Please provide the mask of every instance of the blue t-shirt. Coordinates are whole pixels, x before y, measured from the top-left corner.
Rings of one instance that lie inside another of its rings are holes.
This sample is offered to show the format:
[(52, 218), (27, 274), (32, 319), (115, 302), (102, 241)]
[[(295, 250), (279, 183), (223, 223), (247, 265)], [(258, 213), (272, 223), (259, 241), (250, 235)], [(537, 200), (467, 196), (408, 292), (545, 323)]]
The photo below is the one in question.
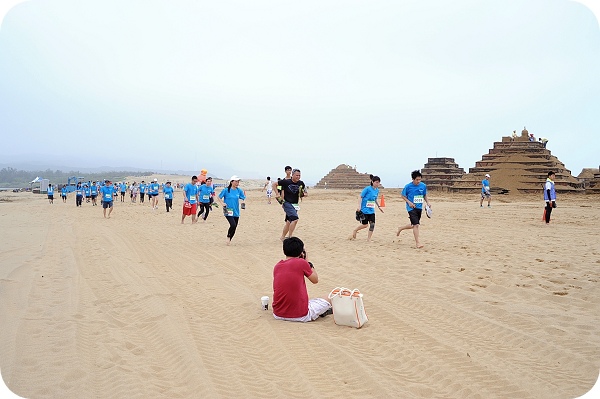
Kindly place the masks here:
[(362, 200), (361, 201), (361, 211), (365, 214), (375, 214), (376, 201), (377, 197), (378, 197), (379, 189), (372, 186), (367, 186), (362, 190), (361, 195)]
[(77, 186), (76, 189), (76, 196), (83, 196), (83, 190), (81, 186)]
[(185, 186), (184, 191), (185, 195), (190, 204), (194, 204), (198, 201), (196, 196), (198, 192), (198, 188), (195, 184), (189, 183)]
[(49, 195), (53, 195), (54, 191), (54, 187), (50, 186), (48, 186), (47, 190), (47, 194)]
[[(482, 193), (490, 192), (489, 191), (489, 181), (487, 179), (483, 179), (485, 180), (482, 180)], [(487, 187), (487, 191), (486, 189)]]
[(173, 191), (174, 191), (173, 187), (169, 186), (164, 186), (163, 189), (164, 198), (167, 199), (173, 199)]
[(200, 202), (205, 203), (209, 203), (210, 201), (211, 196), (214, 192), (214, 188), (211, 186), (207, 186), (206, 184), (202, 184), (199, 188), (199, 196)]
[(226, 216), (240, 217), (239, 204), (239, 200), (245, 200), (245, 196), (243, 190), (238, 187), (237, 189), (232, 189), (224, 188), (219, 195), (219, 198), (223, 199), (227, 207), (228, 213)]
[(143, 194), (145, 193), (146, 189), (146, 184), (143, 184), (143, 183), (139, 185), (140, 193)]
[[(423, 207), (424, 197), (426, 196), (427, 192), (425, 183), (421, 182), (417, 185), (411, 182), (404, 187), (401, 194), (411, 202), (415, 204), (416, 209), (422, 209)], [(406, 202), (406, 207), (407, 211), (411, 211), (413, 209)]]
[(149, 186), (149, 188), (148, 193), (154, 195), (158, 195), (159, 191), (159, 184), (157, 183), (151, 183)]
[(100, 192), (102, 197), (102, 201), (107, 202), (113, 202), (114, 188), (112, 185), (108, 185), (110, 186), (105, 186), (101, 187)]
[(125, 193), (127, 188), (127, 185), (123, 183), (118, 187), (120, 187), (120, 191), (121, 193)]
[(63, 187), (61, 190), (61, 194), (62, 196), (66, 196), (67, 195), (67, 191), (66, 187)]
[(98, 186), (96, 185), (92, 185), (91, 188), (91, 194), (93, 195), (97, 195), (98, 193)]

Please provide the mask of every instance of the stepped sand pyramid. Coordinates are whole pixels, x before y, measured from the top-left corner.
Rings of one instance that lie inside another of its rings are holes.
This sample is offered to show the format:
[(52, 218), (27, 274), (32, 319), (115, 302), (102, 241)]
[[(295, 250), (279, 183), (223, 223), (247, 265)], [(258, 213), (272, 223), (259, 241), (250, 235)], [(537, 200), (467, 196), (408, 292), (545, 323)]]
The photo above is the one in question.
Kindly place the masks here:
[(423, 182), (426, 182), (428, 189), (435, 190), (446, 191), (449, 187), (453, 185), (456, 180), (460, 180), (465, 173), (464, 169), (459, 167), (457, 163), (455, 163), (454, 158), (428, 158), (428, 161), (421, 170)]
[(315, 186), (317, 188), (340, 189), (362, 189), (370, 184), (370, 175), (367, 173), (360, 173), (354, 168), (349, 165), (341, 164), (332, 170), (318, 182)]
[(577, 177), (577, 179), (584, 184), (585, 189), (586, 193), (593, 194), (600, 194), (600, 165), (598, 169), (592, 168), (584, 168), (581, 173)]
[(488, 153), (483, 155), (481, 161), (476, 162), (476, 166), (469, 169), (469, 173), (464, 175), (459, 180), (451, 180), (447, 191), (456, 192), (477, 192), (481, 190), (481, 181), (486, 173), (491, 175), (490, 181), (492, 190), (497, 193), (537, 193), (543, 191), (543, 185), (546, 180), (548, 171), (554, 171), (556, 175), (556, 192), (584, 193), (583, 183), (576, 179), (560, 160), (549, 151), (541, 141), (529, 141), (529, 133), (525, 128), (520, 136), (512, 137), (502, 137), (502, 142), (494, 142), (493, 148)]

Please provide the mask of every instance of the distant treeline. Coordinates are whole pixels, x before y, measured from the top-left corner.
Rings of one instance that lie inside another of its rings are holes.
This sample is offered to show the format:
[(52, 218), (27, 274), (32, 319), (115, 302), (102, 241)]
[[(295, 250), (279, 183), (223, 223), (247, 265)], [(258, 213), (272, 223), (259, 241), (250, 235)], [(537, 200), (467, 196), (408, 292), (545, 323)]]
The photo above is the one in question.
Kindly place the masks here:
[(42, 171), (29, 171), (19, 170), (9, 167), (0, 169), (0, 187), (23, 188), (29, 187), (29, 183), (37, 177), (49, 180), (51, 184), (58, 185), (66, 184), (69, 177), (83, 177), (85, 181), (100, 181), (104, 179), (109, 179), (113, 181), (120, 181), (129, 176), (147, 176), (155, 173), (151, 171), (138, 172), (124, 171), (101, 172), (93, 173), (85, 173), (77, 171), (73, 171), (65, 172), (58, 170), (53, 171), (49, 169)]

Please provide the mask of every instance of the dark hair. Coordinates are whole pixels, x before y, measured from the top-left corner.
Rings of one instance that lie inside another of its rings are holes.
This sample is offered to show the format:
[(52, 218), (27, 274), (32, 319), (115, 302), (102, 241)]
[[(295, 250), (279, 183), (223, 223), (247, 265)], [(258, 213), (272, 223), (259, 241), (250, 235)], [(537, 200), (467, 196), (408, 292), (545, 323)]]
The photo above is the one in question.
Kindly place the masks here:
[(372, 187), (373, 183), (373, 182), (378, 181), (380, 182), (381, 181), (380, 177), (372, 175), (370, 175), (371, 185)]
[(286, 166), (285, 166), (284, 170), (287, 170), (285, 171), (290, 170), (292, 169), (292, 167), (288, 165)]
[(283, 251), (286, 256), (291, 257), (299, 257), (302, 253), (304, 249), (304, 245), (301, 239), (297, 237), (290, 237), (283, 240)]
[(267, 180), (270, 180), (271, 179), (270, 176), (267, 176)]
[(193, 175), (192, 178), (192, 180), (196, 179), (197, 180), (198, 179), (196, 175)]
[(555, 175), (555, 172), (553, 171), (549, 171), (548, 173), (548, 177), (552, 176), (550, 175)]
[(414, 180), (418, 177), (422, 177), (422, 175), (420, 171), (418, 170), (414, 170), (411, 174), (412, 180)]

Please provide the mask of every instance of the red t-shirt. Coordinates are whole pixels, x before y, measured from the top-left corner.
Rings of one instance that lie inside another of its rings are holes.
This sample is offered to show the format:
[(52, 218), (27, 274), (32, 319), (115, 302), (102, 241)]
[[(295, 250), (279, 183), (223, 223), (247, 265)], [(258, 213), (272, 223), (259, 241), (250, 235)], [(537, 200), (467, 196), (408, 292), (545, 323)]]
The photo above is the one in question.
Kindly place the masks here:
[(308, 314), (308, 303), (309, 299), (304, 277), (308, 277), (314, 272), (306, 260), (299, 258), (291, 258), (279, 261), (275, 266), (273, 272), (273, 289), (274, 291), (272, 304), (273, 312), (276, 316), (287, 318), (297, 318), (302, 317)]

